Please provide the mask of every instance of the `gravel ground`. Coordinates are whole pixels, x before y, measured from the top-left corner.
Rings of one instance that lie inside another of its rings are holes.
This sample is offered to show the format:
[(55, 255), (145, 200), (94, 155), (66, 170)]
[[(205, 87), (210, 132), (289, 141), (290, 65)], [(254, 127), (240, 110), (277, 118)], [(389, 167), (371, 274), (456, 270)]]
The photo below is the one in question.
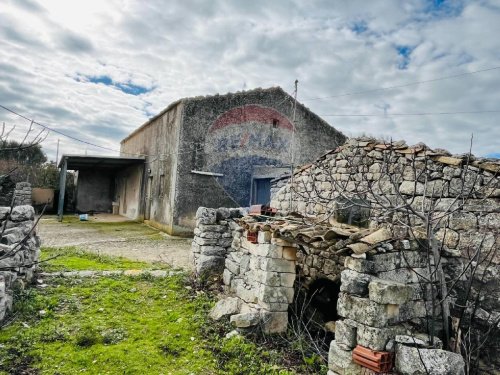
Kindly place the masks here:
[[(39, 221), (38, 234), (42, 241), (42, 247), (56, 247), (75, 246), (88, 251), (115, 256), (122, 256), (128, 259), (151, 262), (157, 261), (167, 263), (177, 268), (193, 269), (189, 258), (191, 239), (173, 237), (160, 232), (163, 238), (159, 239), (152, 239), (145, 235), (140, 235), (140, 231), (144, 228), (150, 234), (152, 229), (139, 223), (127, 224), (141, 226), (137, 231), (128, 234), (126, 230), (108, 231), (103, 231), (98, 228), (93, 228), (90, 222), (88, 226), (83, 223), (60, 223), (53, 217), (44, 217)], [(106, 217), (94, 219), (106, 223)]]

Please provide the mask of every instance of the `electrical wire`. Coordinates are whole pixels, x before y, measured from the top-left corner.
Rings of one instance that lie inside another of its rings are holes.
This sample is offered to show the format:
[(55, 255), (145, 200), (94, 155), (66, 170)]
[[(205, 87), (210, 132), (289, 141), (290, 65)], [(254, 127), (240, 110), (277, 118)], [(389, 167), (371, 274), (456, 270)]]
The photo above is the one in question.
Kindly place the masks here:
[(487, 110), (483, 111), (467, 111), (445, 112), (433, 112), (411, 113), (398, 113), (376, 114), (322, 114), (318, 116), (331, 117), (382, 117), (405, 116), (417, 116), (440, 115), (444, 115), (467, 114), (475, 114), (496, 113), (500, 113), (500, 110)]
[(500, 66), (484, 69), (447, 76), (426, 80), (412, 82), (404, 84), (371, 89), (340, 94), (330, 96), (309, 98), (300, 100), (304, 101), (311, 101), (342, 97), (357, 95), (375, 92), (393, 89), (434, 82), (451, 79), (484, 72), (500, 69)]
[[(0, 108), (1, 108), (13, 114), (45, 129), (46, 131), (55, 133), (73, 140), (87, 145), (105, 150), (119, 153), (125, 155), (133, 156), (157, 158), (172, 155), (178, 155), (186, 153), (191, 153), (193, 152), (192, 148), (186, 151), (181, 151), (169, 153), (155, 154), (150, 155), (146, 154), (136, 153), (130, 153), (100, 145), (87, 141), (65, 133), (53, 128), (46, 125), (42, 124), (19, 113), (1, 104), (0, 103)], [(188, 145), (196, 144), (194, 142)]]

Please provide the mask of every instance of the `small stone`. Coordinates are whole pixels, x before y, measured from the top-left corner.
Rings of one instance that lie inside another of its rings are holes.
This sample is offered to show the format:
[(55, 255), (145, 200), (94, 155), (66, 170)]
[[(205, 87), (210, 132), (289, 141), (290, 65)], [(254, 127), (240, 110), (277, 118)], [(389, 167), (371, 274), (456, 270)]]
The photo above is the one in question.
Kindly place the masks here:
[(239, 312), (241, 304), (241, 299), (234, 297), (229, 297), (218, 301), (209, 314), (209, 317), (215, 320), (219, 320), (225, 316), (237, 314)]
[(398, 373), (402, 375), (419, 375), (423, 374), (450, 375), (461, 375), (465, 374), (464, 368), (465, 364), (461, 355), (456, 353), (446, 351), (439, 349), (420, 349), (406, 346), (401, 344), (396, 344), (396, 358), (395, 367)]
[(246, 328), (254, 326), (258, 324), (260, 315), (258, 312), (251, 312), (247, 313), (244, 313), (240, 314), (232, 315), (230, 319), (231, 324), (239, 328)]

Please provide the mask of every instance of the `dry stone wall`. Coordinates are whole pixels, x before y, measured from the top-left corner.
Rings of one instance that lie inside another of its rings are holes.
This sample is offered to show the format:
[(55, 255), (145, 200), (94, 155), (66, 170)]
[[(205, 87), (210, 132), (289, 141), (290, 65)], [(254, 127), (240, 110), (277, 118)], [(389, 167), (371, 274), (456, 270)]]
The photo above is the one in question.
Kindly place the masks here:
[(222, 275), (224, 268), (226, 256), (231, 246), (233, 238), (232, 231), (239, 227), (233, 220), (242, 216), (247, 212), (242, 208), (220, 208), (216, 209), (212, 208), (200, 207), (196, 213), (196, 226), (194, 230), (194, 238), (192, 243), (191, 254), (197, 275), (204, 278)]
[(13, 208), (7, 207), (0, 207), (0, 316), (0, 321), (4, 319), (11, 309), (15, 292), (22, 289), (33, 280), (33, 279), (40, 253), (40, 241), (36, 234), (35, 221), (35, 213), (32, 206), (25, 205), (21, 205)]
[(27, 205), (31, 205), (32, 203), (32, 188), (30, 183), (28, 182), (20, 182), (16, 184), (16, 185), (14, 193), (14, 206)]
[[(271, 205), (283, 213), (295, 211), (321, 217), (327, 222), (342, 222), (370, 228), (387, 227), (393, 240), (408, 241), (410, 249), (428, 247), (435, 241), (438, 252), (438, 263), (442, 266), (450, 292), (453, 319), (472, 319), (476, 338), (492, 329), (498, 332), (500, 315), (500, 161), (491, 159), (478, 159), (471, 155), (452, 155), (442, 150), (432, 150), (422, 144), (410, 147), (403, 142), (386, 143), (369, 138), (349, 139), (346, 144), (325, 155), (312, 164), (302, 168), (273, 196)], [(332, 259), (331, 251), (317, 251), (313, 249), (307, 254), (299, 254), (301, 272), (311, 279), (325, 274), (330, 278), (337, 278), (343, 268), (342, 259)], [(493, 362), (500, 343), (495, 333), (482, 348), (482, 354), (490, 353)], [(397, 271), (385, 271), (395, 281), (412, 280), (405, 269)], [(380, 260), (369, 258), (388, 256), (384, 254), (376, 255), (372, 249), (366, 253), (367, 260), (380, 264)]]
[(228, 287), (230, 293), (234, 294), (240, 301), (240, 307), (237, 313), (231, 316), (230, 321), (235, 327), (242, 328), (257, 326), (261, 327), (264, 332), (269, 333), (285, 332), (288, 324), (288, 306), (293, 302), (296, 273), (297, 248), (296, 244), (273, 237), (270, 231), (259, 231), (255, 241), (249, 241), (242, 227), (235, 231), (232, 245), (226, 259), (223, 277), (224, 284)]

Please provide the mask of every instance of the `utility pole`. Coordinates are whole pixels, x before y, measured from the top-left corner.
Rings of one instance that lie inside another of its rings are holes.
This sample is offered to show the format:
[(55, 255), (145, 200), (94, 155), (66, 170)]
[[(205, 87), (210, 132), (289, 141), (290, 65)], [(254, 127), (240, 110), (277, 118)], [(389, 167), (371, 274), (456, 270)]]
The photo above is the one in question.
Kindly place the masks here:
[(58, 137), (57, 142), (56, 156), (55, 163), (57, 167), (58, 164), (58, 160), (59, 148), (59, 144), (60, 140)]
[(290, 189), (290, 198), (289, 205), (290, 211), (293, 211), (293, 196), (294, 174), (294, 168), (295, 150), (295, 144), (296, 119), (297, 95), (298, 89), (298, 80), (296, 79), (294, 84), (295, 84), (294, 96), (293, 117), (292, 121), (293, 123), (292, 139), (290, 147), (291, 147), (291, 166)]

